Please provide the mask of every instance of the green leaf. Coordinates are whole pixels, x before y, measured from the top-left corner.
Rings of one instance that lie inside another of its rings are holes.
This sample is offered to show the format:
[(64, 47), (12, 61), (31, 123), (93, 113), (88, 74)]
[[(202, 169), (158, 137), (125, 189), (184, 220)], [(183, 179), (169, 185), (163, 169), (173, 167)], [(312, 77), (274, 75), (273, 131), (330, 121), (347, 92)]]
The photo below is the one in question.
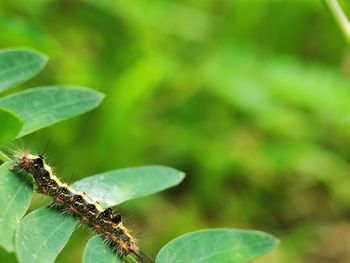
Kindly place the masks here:
[(95, 236), (89, 240), (85, 249), (83, 259), (83, 263), (102, 263), (106, 262), (111, 263), (120, 263), (124, 262), (112, 251), (112, 249), (103, 243), (103, 239), (99, 236)]
[(14, 236), (16, 227), (20, 220), (24, 215), (30, 205), (33, 189), (31, 181), (32, 181), (31, 177), (27, 174), (17, 174), (10, 171), (10, 169), (13, 164), (10, 162), (6, 162), (0, 166), (0, 236), (0, 246), (1, 246), (8, 251), (13, 251), (14, 247)]
[(64, 215), (59, 211), (45, 207), (41, 207), (27, 215), (19, 224), (16, 235), (16, 252), (20, 263), (53, 263), (58, 255), (67, 243), (76, 226), (76, 223), (73, 217)]
[(278, 240), (271, 235), (258, 231), (245, 230), (227, 229), (207, 229), (189, 233), (179, 237), (165, 245), (160, 251), (156, 258), (156, 263), (180, 263), (184, 262), (193, 263), (214, 263), (218, 262), (223, 263), (238, 263), (247, 262), (259, 256), (261, 256), (273, 250), (278, 245)]
[(185, 175), (183, 172), (164, 166), (147, 166), (143, 167), (122, 169), (108, 172), (85, 178), (74, 183), (72, 186), (81, 191), (87, 192), (90, 198), (97, 200), (103, 205), (108, 206), (112, 206), (128, 200), (158, 192), (178, 184), (182, 181)]
[(34, 76), (43, 69), (47, 61), (47, 57), (40, 53), (34, 51), (17, 49), (8, 49), (0, 51), (0, 91), (2, 91), (19, 84), (29, 79)]
[(14, 94), (0, 99), (0, 106), (7, 108), (13, 111), (24, 121), (24, 125), (18, 137), (20, 137), (58, 122), (83, 113), (88, 111), (98, 106), (101, 102), (104, 96), (103, 94), (91, 89), (71, 87), (67, 86), (48, 86), (46, 87), (37, 88)]
[(0, 133), (0, 145), (5, 143), (16, 137), (16, 136), (20, 131), (23, 125), (22, 121), (16, 114), (11, 111), (7, 109), (0, 108), (0, 122), (1, 126)]

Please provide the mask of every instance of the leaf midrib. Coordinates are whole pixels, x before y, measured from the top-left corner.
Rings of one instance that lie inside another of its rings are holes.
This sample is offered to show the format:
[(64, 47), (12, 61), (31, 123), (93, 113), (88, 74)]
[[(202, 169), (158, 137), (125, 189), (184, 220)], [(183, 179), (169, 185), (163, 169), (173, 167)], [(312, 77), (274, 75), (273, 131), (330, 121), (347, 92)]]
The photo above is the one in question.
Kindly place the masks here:
[(5, 75), (13, 71), (17, 71), (19, 69), (24, 68), (28, 66), (30, 66), (34, 64), (39, 64), (39, 61), (32, 61), (30, 62), (24, 63), (20, 65), (14, 66), (16, 67), (11, 67), (11, 68), (1, 72), (0, 74), (0, 78), (1, 78)]

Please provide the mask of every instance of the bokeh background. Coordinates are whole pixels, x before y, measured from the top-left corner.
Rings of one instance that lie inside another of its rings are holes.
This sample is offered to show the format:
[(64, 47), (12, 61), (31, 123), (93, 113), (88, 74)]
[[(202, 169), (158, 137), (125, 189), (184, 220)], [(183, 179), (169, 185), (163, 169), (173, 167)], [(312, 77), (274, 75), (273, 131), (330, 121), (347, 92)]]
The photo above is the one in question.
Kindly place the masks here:
[[(255, 262), (318, 262), (350, 262), (350, 52), (337, 26), (319, 0), (282, 1), (214, 0), (160, 0), (100, 1), (6, 0), (0, 2), (0, 47), (28, 47), (41, 51), (50, 57), (49, 63), (42, 73), (16, 89), (56, 84), (71, 84), (95, 88), (107, 95), (101, 107), (89, 113), (53, 126), (27, 137), (21, 142), (39, 151), (50, 141), (47, 154), (63, 178), (70, 178), (74, 172), (73, 180), (112, 169), (153, 164), (167, 165), (186, 172), (187, 176), (181, 185), (163, 193), (125, 203), (118, 208), (127, 218), (127, 224), (139, 235), (142, 248), (153, 256), (167, 242), (183, 233), (207, 227), (230, 227), (262, 230), (273, 234), (282, 240), (277, 250)], [(60, 255), (58, 262), (80, 262), (88, 234), (86, 229), (80, 228)], [(15, 262), (14, 256), (1, 251), (0, 256), (1, 262)], [(33, 201), (33, 209), (42, 201), (38, 198)], [(348, 4), (343, 0), (344, 10), (350, 10)]]

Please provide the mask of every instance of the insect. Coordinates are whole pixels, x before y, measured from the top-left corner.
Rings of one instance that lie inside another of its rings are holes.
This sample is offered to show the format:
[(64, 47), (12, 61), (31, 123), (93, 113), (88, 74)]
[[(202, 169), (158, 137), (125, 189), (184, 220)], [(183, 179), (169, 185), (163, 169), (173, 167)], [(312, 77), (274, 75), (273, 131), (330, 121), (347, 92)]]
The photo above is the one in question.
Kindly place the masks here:
[(36, 183), (36, 191), (42, 194), (49, 196), (53, 199), (53, 204), (59, 206), (80, 219), (81, 222), (93, 229), (104, 238), (105, 243), (109, 245), (116, 253), (119, 257), (123, 257), (132, 254), (140, 261), (142, 261), (140, 255), (146, 255), (138, 247), (135, 240), (128, 230), (123, 224), (121, 215), (115, 214), (111, 208), (103, 208), (97, 201), (93, 200), (86, 194), (77, 190), (65, 183), (63, 183), (57, 178), (52, 169), (45, 161), (43, 155), (34, 155), (27, 153), (20, 153), (15, 155), (15, 163), (13, 167), (14, 172), (23, 170), (32, 175)]

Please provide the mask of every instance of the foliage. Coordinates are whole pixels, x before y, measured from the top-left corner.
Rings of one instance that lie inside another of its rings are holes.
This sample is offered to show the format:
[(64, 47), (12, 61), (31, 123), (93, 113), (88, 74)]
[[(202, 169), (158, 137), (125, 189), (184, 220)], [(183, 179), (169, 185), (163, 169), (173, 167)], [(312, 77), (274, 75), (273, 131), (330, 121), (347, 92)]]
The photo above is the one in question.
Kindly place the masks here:
[[(35, 78), (28, 81), (27, 86), (39, 86), (45, 83), (68, 83), (97, 88), (108, 95), (99, 110), (55, 125), (29, 135), (26, 139), (38, 147), (51, 138), (48, 155), (60, 160), (61, 176), (68, 179), (75, 170), (75, 180), (118, 167), (128, 167), (149, 164), (162, 164), (186, 171), (186, 180), (174, 190), (164, 194), (130, 201), (122, 210), (132, 215), (147, 237), (141, 238), (143, 248), (154, 256), (162, 245), (182, 234), (201, 228), (224, 227), (261, 229), (275, 234), (283, 240), (278, 250), (256, 262), (348, 262), (349, 227), (347, 223), (349, 212), (349, 102), (349, 56), (347, 44), (333, 19), (319, 0), (300, 1), (244, 0), (163, 1), (159, 0), (115, 1), (36, 1), (32, 3), (16, 0), (0, 2), (0, 42), (2, 47), (25, 46), (42, 51), (51, 57), (50, 64)], [(80, 259), (86, 245), (81, 245), (84, 234), (75, 232), (67, 246), (58, 257), (57, 262), (68, 262), (71, 257)], [(339, 0), (342, 5), (349, 14), (349, 1)], [(346, 239), (336, 243), (340, 233)], [(34, 207), (41, 203), (35, 199)], [(5, 257), (0, 261), (9, 262)]]
[(273, 237), (264, 233), (256, 231), (225, 229), (211, 229), (209, 230), (203, 230), (190, 233), (173, 240), (164, 247), (162, 249), (157, 256), (156, 261), (160, 263), (175, 262), (193, 262), (208, 263), (212, 262), (233, 263), (247, 262), (250, 261), (258, 256), (263, 255), (275, 248), (277, 244), (277, 240)]
[[(0, 167), (0, 179), (1, 185), (0, 206), (2, 212), (0, 219), (0, 246), (11, 252), (15, 249), (19, 262), (27, 263), (54, 262), (60, 252), (67, 243), (77, 224), (77, 220), (70, 216), (64, 216), (61, 212), (44, 207), (39, 208), (22, 218), (29, 207), (33, 192), (31, 177), (27, 174), (22, 175), (10, 171), (13, 163), (3, 158), (3, 163)], [(0, 118), (5, 124), (0, 132), (0, 137), (9, 140), (19, 137), (87, 111), (98, 106), (102, 100), (103, 95), (95, 91), (84, 89), (78, 89), (65, 86), (50, 86), (37, 88), (0, 98), (0, 105), (6, 108)], [(114, 206), (124, 201), (157, 192), (178, 184), (184, 179), (184, 174), (174, 169), (162, 166), (147, 166), (113, 171), (89, 177), (74, 183), (73, 186), (81, 191), (87, 192), (89, 196), (107, 207)], [(9, 62), (6, 67), (0, 68), (0, 76), (16, 70), (16, 74), (8, 74), (9, 81), (3, 81), (7, 83), (16, 84), (20, 81), (19, 75), (24, 79), (33, 75), (28, 73), (35, 71), (27, 68), (35, 67), (36, 63), (23, 63), (22, 58), (27, 57), (39, 61), (41, 54), (30, 51), (12, 49), (0, 53)], [(259, 237), (270, 239), (268, 243), (264, 242), (257, 251), (249, 251), (250, 244), (244, 244), (223, 257), (229, 259), (234, 254), (246, 253), (246, 256), (239, 258), (238, 262), (246, 261), (269, 252), (273, 248), (276, 241), (271, 239), (267, 234), (260, 233), (258, 238), (255, 233), (246, 233), (248, 239), (260, 242)], [(120, 261), (111, 250), (107, 250), (101, 239), (94, 237), (85, 248), (84, 262), (97, 262)], [(217, 248), (208, 249), (212, 242), (207, 238), (199, 238), (203, 242), (196, 248), (203, 253), (196, 255), (199, 259), (207, 252), (207, 262), (217, 262), (216, 252)], [(220, 235), (224, 234), (228, 242), (225, 246), (226, 250), (242, 242), (240, 236), (233, 235), (230, 241), (230, 230), (222, 229)], [(161, 255), (158, 262), (181, 262), (188, 261), (175, 254), (174, 259), (169, 261)], [(170, 248), (164, 247), (162, 251), (172, 253), (174, 245)], [(214, 231), (212, 235), (213, 239), (219, 238)], [(195, 236), (193, 240), (199, 239)], [(6, 156), (2, 152), (2, 157)]]
[(20, 118), (10, 110), (0, 108), (0, 121), (2, 125), (2, 131), (0, 134), (0, 144), (6, 143), (7, 142), (17, 135), (18, 133), (21, 129), (23, 124)]

